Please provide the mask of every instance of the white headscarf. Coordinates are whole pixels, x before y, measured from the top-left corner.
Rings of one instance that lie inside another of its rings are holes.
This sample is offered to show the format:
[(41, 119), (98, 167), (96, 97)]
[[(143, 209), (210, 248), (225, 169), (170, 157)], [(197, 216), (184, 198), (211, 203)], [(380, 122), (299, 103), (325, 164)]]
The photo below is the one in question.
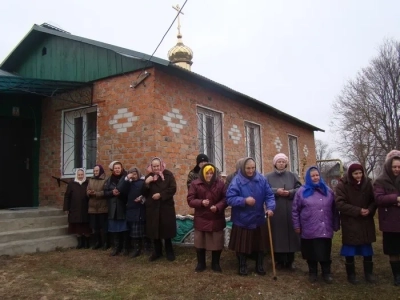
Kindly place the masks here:
[[(82, 184), (82, 183), (86, 181), (86, 173), (84, 169), (82, 168), (78, 168), (75, 173), (75, 177), (74, 181), (80, 184), (81, 186)], [(84, 177), (82, 181), (78, 180), (78, 171), (83, 171), (84, 175)]]

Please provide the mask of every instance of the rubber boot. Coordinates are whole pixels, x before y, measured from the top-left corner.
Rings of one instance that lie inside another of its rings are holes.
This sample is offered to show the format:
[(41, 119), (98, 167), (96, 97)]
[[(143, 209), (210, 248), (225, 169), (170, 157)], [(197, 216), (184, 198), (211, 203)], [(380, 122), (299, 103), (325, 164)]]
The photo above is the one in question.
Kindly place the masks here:
[(176, 260), (175, 259), (175, 256), (172, 244), (172, 240), (170, 239), (165, 239), (165, 246), (166, 256), (167, 260), (172, 261)]
[(120, 234), (117, 232), (113, 232), (115, 233), (112, 233), (113, 240), (114, 246), (113, 244), (113, 249), (110, 255), (113, 256), (115, 256), (119, 254), (121, 250), (121, 245)]
[(266, 275), (263, 264), (264, 264), (264, 253), (259, 251), (256, 260), (256, 273), (263, 276)]
[(144, 252), (147, 254), (151, 254), (152, 250), (152, 242), (150, 238), (144, 237), (143, 240), (144, 248)]
[(212, 251), (212, 270), (215, 272), (222, 272), (222, 270), (220, 266), (220, 258), (222, 251), (223, 250), (220, 250), (216, 251)]
[(317, 281), (318, 269), (318, 265), (316, 261), (313, 261), (307, 260), (307, 262), (309, 270), (309, 278), (308, 278), (310, 283), (315, 283)]
[(83, 237), (81, 236), (77, 236), (77, 239), (78, 243), (76, 247), (76, 249), (79, 249), (83, 248)]
[(93, 235), (94, 240), (94, 244), (92, 248), (94, 250), (100, 249), (102, 246), (101, 236), (100, 232), (95, 232)]
[(364, 272), (365, 280), (369, 283), (374, 284), (372, 283), (376, 283), (376, 279), (374, 275), (373, 274), (373, 262), (371, 261), (363, 261)]
[(197, 265), (195, 269), (195, 272), (201, 272), (205, 270), (206, 268), (206, 250), (202, 248), (198, 248), (200, 249), (196, 249), (197, 261)]
[(83, 244), (85, 249), (90, 249), (90, 236), (82, 236), (83, 238)]
[(354, 261), (353, 263), (345, 263), (345, 265), (347, 276), (347, 281), (352, 284), (358, 284), (358, 282), (356, 278), (355, 265)]
[(239, 275), (242, 276), (246, 276), (248, 275), (247, 262), (246, 254), (242, 253), (240, 253), (238, 254), (239, 264)]
[(390, 263), (394, 279), (394, 285), (396, 286), (400, 286), (400, 261), (391, 261)]
[(141, 239), (136, 238), (134, 239), (133, 240), (133, 252), (131, 256), (133, 258), (137, 257), (141, 255)]
[(131, 248), (131, 238), (128, 231), (124, 231), (126, 232), (121, 232), (120, 234), (122, 241), (122, 255), (126, 256), (130, 254), (129, 253)]
[(101, 231), (102, 248), (103, 251), (104, 249), (104, 251), (108, 249), (109, 249), (110, 245), (109, 240), (109, 233), (106, 231)]
[(331, 260), (323, 262), (320, 262), (321, 265), (322, 275), (324, 282), (328, 284), (332, 284), (333, 282), (333, 280), (331, 272)]
[(158, 259), (162, 256), (162, 243), (160, 239), (154, 239), (154, 249), (152, 254), (150, 255), (149, 260), (150, 261), (154, 261)]

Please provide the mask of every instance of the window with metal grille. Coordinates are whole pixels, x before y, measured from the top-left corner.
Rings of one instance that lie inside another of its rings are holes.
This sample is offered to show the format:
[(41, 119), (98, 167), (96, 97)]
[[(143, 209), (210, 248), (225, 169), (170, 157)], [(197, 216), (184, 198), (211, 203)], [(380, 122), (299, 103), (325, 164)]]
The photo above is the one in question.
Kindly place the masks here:
[(290, 135), (288, 136), (289, 146), (289, 159), (290, 171), (298, 175), (299, 175), (299, 169), (298, 142), (297, 137)]
[(200, 107), (197, 108), (198, 124), (198, 131), (199, 153), (203, 153), (207, 155), (210, 162), (214, 164), (221, 172), (224, 170), (223, 165), (223, 151), (222, 128), (222, 114), (217, 112)]
[(256, 124), (248, 122), (245, 122), (245, 133), (246, 149), (246, 153), (248, 157), (253, 157), (251, 158), (255, 159), (256, 164), (256, 168), (261, 174), (262, 172), (262, 166), (261, 143), (261, 133), (260, 126)]
[(66, 111), (63, 112), (63, 122), (62, 145), (62, 157), (63, 161), (62, 170), (62, 176), (74, 176), (76, 168), (85, 168), (88, 175), (93, 174), (93, 168), (96, 162), (97, 148), (97, 108), (95, 107)]

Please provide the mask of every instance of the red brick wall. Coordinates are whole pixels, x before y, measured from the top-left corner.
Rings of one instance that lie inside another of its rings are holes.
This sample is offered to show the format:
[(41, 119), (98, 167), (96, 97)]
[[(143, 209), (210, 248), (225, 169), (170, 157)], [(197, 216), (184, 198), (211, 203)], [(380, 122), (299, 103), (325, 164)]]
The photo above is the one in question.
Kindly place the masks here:
[[(234, 169), (235, 163), (238, 158), (245, 156), (244, 121), (254, 122), (261, 125), (262, 143), (263, 174), (272, 170), (272, 158), (277, 152), (274, 142), (278, 136), (282, 144), (281, 152), (288, 153), (288, 134), (298, 136), (299, 158), (305, 157), (303, 150), (305, 144), (309, 148), (307, 166), (315, 163), (314, 135), (312, 131), (301, 128), (226, 98), (212, 91), (189, 82), (169, 75), (157, 69), (150, 69), (151, 76), (133, 90), (128, 86), (137, 79), (138, 73), (109, 78), (95, 83), (93, 91), (93, 100), (98, 106), (98, 162), (106, 167), (112, 160), (120, 160), (127, 169), (133, 165), (138, 166), (143, 172), (153, 156), (161, 156), (176, 178), (178, 186), (176, 197), (176, 205), (177, 213), (184, 214), (191, 212), (186, 203), (186, 180), (188, 172), (194, 167), (198, 152), (197, 137), (197, 105), (221, 112), (223, 116), (223, 128), (225, 173), (229, 175)], [(40, 164), (40, 205), (54, 205), (61, 206), (65, 184), (58, 188), (56, 181), (51, 176), (61, 176), (61, 109), (71, 107), (69, 103), (53, 100), (44, 100), (43, 113)], [(237, 126), (242, 136), (238, 144), (235, 144), (228, 134), (233, 125)], [(174, 118), (170, 121), (178, 127), (173, 130), (165, 119), (169, 114), (178, 114), (181, 119)]]

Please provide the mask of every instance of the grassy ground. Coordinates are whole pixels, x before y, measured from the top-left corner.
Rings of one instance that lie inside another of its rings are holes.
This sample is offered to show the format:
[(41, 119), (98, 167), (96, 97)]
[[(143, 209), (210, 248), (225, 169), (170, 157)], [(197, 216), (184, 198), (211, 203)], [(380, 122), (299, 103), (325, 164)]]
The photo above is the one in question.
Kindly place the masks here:
[[(298, 269), (294, 272), (277, 271), (278, 280), (274, 282), (269, 257), (266, 262), (267, 276), (259, 276), (252, 272), (246, 277), (237, 276), (237, 262), (234, 253), (228, 250), (223, 252), (221, 260), (222, 274), (215, 274), (209, 268), (203, 273), (195, 273), (194, 269), (196, 262), (194, 248), (176, 247), (177, 261), (169, 262), (164, 258), (150, 263), (145, 255), (134, 259), (127, 257), (110, 257), (108, 252), (97, 250), (66, 250), (15, 257), (0, 257), (0, 299), (153, 299), (379, 299), (400, 299), (400, 287), (392, 286), (392, 277), (387, 257), (382, 254), (380, 240), (374, 245), (375, 253), (375, 273), (380, 281), (375, 285), (368, 285), (363, 281), (361, 260), (357, 259), (357, 269), (361, 283), (355, 287), (347, 283), (342, 258), (338, 256), (340, 245), (340, 233), (337, 233), (334, 243), (332, 272), (334, 276), (334, 284), (328, 285), (320, 281), (314, 284), (307, 283), (307, 266), (300, 257), (296, 257)], [(254, 261), (249, 261), (249, 270), (254, 271)]]

